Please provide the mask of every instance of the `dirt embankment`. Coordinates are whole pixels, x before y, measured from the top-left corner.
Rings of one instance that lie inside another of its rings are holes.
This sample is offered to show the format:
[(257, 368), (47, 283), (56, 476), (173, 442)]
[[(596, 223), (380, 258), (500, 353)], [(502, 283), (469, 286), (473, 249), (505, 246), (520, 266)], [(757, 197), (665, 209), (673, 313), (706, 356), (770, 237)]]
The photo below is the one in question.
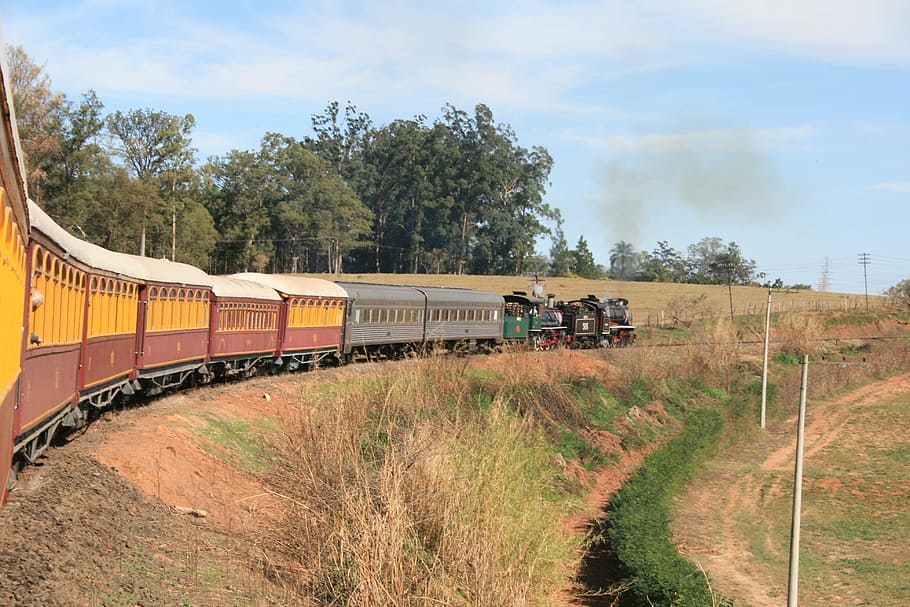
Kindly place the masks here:
[[(7, 506), (0, 513), (0, 607), (59, 605), (281, 605), (288, 602), (265, 557), (257, 552), (252, 538), (259, 523), (275, 515), (282, 507), (282, 499), (250, 473), (232, 466), (211, 452), (211, 441), (200, 435), (200, 428), (228, 426), (264, 418), (285, 418), (304, 406), (298, 398), (304, 383), (333, 381), (369, 373), (368, 366), (360, 365), (311, 373), (265, 378), (189, 391), (159, 399), (144, 406), (106, 414), (62, 447), (50, 449), (38, 465), (25, 468)], [(579, 478), (594, 488), (589, 498), (591, 512), (595, 514), (641, 459), (637, 453), (623, 453), (621, 462), (593, 478), (587, 470), (575, 470)], [(603, 371), (605, 360), (570, 351), (561, 357), (527, 354), (523, 374), (531, 367), (557, 366), (583, 373)], [(585, 533), (589, 518), (581, 516), (566, 522), (566, 533)], [(504, 363), (495, 356), (479, 358), (470, 364), (495, 370)], [(567, 589), (566, 605), (574, 599)]]
[(266, 574), (266, 565), (247, 540), (277, 499), (252, 475), (228, 465), (210, 453), (198, 431), (210, 420), (229, 422), (263, 415), (280, 418), (296, 405), (295, 386), (308, 381), (318, 381), (316, 374), (263, 379), (199, 389), (155, 400), (144, 406), (105, 414), (62, 446), (49, 449), (37, 465), (25, 468), (8, 504), (0, 512), (0, 606), (93, 605), (281, 605), (282, 591)]

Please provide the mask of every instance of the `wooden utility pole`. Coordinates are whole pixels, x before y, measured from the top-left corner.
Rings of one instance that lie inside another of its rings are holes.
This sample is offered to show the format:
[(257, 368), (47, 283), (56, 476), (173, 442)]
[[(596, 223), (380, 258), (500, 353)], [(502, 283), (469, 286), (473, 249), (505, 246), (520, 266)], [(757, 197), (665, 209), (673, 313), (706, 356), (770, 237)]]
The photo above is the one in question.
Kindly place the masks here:
[(865, 293), (865, 306), (868, 311), (869, 306), (868, 293), (867, 267), (871, 262), (870, 258), (870, 254), (864, 252), (859, 254), (858, 255), (858, 263), (863, 266), (864, 277)]
[(734, 312), (733, 298), (732, 291), (732, 278), (733, 264), (730, 262), (726, 262), (720, 265), (727, 271), (728, 282), (728, 286), (729, 302), (731, 323), (735, 323)]

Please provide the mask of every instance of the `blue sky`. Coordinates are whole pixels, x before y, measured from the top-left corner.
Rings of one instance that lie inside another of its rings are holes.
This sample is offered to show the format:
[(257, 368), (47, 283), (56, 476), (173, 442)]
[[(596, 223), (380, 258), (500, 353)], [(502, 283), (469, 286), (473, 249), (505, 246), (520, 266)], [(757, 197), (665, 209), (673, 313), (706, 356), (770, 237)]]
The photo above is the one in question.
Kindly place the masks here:
[(621, 239), (650, 251), (662, 240), (681, 251), (708, 235), (736, 244), (771, 278), (818, 287), (827, 258), (829, 290), (862, 294), (865, 287), (859, 253), (869, 253), (868, 292), (876, 294), (910, 275), (910, 0), (679, 0), (559, 2), (229, 2), (87, 0), (76, 2), (1, 0), (0, 11), (5, 42), (22, 47), (50, 76), (54, 87), (76, 102), (87, 89), (94, 89), (109, 111), (145, 108), (196, 116), (194, 143), (201, 159), (236, 149), (256, 149), (268, 130), (300, 138), (311, 134), (310, 118), (333, 101), (352, 102), (378, 125), (420, 114), (436, 119), (447, 102), (470, 112), (477, 103), (489, 105), (497, 122), (511, 124), (522, 147), (545, 146), (555, 160), (546, 202), (561, 210), (570, 247), (583, 235), (600, 263), (607, 264), (611, 247)]

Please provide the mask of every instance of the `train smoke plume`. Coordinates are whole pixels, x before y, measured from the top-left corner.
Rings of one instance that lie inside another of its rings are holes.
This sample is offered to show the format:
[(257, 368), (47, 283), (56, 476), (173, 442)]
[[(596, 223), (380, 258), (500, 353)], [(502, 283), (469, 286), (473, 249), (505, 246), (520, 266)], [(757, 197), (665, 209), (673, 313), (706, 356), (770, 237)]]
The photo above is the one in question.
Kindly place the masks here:
[[(781, 202), (782, 184), (775, 167), (765, 152), (761, 138), (748, 131), (714, 130), (695, 131), (689, 130), (675, 133), (629, 137), (612, 137), (607, 140), (613, 158), (604, 167), (600, 196), (613, 238), (625, 240), (641, 246), (642, 229), (658, 214), (680, 204), (696, 220), (705, 221), (716, 218), (734, 218), (755, 223), (773, 215)], [(735, 235), (720, 235), (725, 239), (735, 240)]]

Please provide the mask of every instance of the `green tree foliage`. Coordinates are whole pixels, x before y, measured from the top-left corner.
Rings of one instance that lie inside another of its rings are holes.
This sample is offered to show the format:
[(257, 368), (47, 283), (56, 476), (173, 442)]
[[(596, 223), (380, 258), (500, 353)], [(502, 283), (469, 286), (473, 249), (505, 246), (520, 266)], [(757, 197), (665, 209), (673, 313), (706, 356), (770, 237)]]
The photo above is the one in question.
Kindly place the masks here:
[(543, 148), (524, 149), (510, 127), (495, 123), (488, 107), (478, 104), (473, 115), (448, 105), (441, 118), (430, 124), (423, 115), (374, 129), (368, 117), (349, 104), (342, 115), (337, 102), (312, 120), (317, 137), (304, 144), (337, 169), (372, 214), (371, 245), (352, 251), (352, 269), (360, 271), (520, 273), (541, 265), (535, 255), (536, 238), (548, 231), (541, 221), (553, 218), (553, 212), (542, 201), (553, 160)]
[(581, 236), (573, 253), (574, 262), (573, 267), (573, 272), (579, 277), (592, 279), (599, 278), (599, 272), (592, 253), (589, 248), (585, 238)]
[(661, 282), (685, 282), (687, 278), (687, 266), (686, 261), (680, 253), (665, 241), (659, 241), (657, 246), (652, 252), (643, 252), (640, 260), (638, 276), (641, 280)]
[(102, 233), (96, 229), (96, 223), (89, 216), (93, 211), (94, 202), (100, 195), (98, 190), (104, 188), (104, 177), (113, 170), (112, 164), (98, 142), (103, 130), (103, 105), (93, 91), (88, 91), (80, 105), (74, 107), (70, 102), (64, 101), (58, 137), (59, 152), (54, 163), (46, 165), (43, 207), (64, 226), (77, 226), (88, 239), (99, 242)]
[[(92, 233), (99, 244), (109, 249), (136, 254), (136, 245), (140, 241), (142, 226), (148, 227), (147, 217), (143, 217), (144, 210), (150, 206), (155, 207), (160, 204), (158, 189), (154, 185), (131, 177), (126, 169), (108, 163), (101, 163), (99, 172), (95, 176), (96, 190), (86, 192), (88, 196), (83, 205), (87, 212), (85, 224), (91, 226)], [(160, 215), (155, 217), (154, 227), (158, 233), (165, 231), (165, 219)]]
[(192, 115), (178, 116), (159, 111), (137, 109), (124, 113), (119, 110), (107, 117), (107, 126), (113, 136), (112, 151), (122, 158), (135, 176), (143, 180), (152, 182), (159, 181), (166, 187), (175, 184), (185, 169), (192, 166), (195, 150), (192, 146), (191, 132), (195, 125), (195, 120)]
[(49, 170), (58, 161), (61, 150), (60, 132), (65, 101), (65, 95), (51, 91), (51, 81), (43, 66), (35, 64), (21, 46), (6, 45), (6, 49), (12, 97), (21, 145), (26, 161), (26, 177), (29, 196), (39, 204), (44, 201), (44, 189), (47, 183)]
[(486, 106), (480, 105), (475, 108), (475, 115), (462, 148), (468, 162), (460, 165), (473, 168), (471, 188), (478, 194), (476, 216), (473, 233), (472, 262), (468, 268), (472, 273), (512, 274), (524, 272), (526, 259), (533, 254), (536, 238), (547, 231), (540, 219), (553, 217), (552, 211), (543, 202), (543, 195), (553, 160), (545, 149), (536, 147), (530, 150), (518, 146), (515, 134), (508, 125), (497, 125), (493, 122), (492, 113)]
[(688, 254), (685, 258), (665, 241), (659, 241), (654, 251), (641, 253), (635, 279), (646, 281), (710, 284), (736, 284), (745, 285), (752, 284), (757, 278), (755, 261), (745, 258), (739, 246), (734, 241), (726, 245), (720, 238), (707, 237), (688, 247)]
[(270, 132), (263, 139), (259, 153), (232, 151), (226, 158), (214, 158), (205, 168), (208, 179), (208, 204), (223, 239), (216, 265), (218, 271), (251, 270), (341, 272), (343, 256), (363, 241), (370, 231), (371, 214), (326, 160), (319, 157), (298, 140)]
[[(193, 167), (193, 150), (189, 136), (193, 123), (192, 117), (172, 117), (160, 112), (132, 111), (105, 117), (103, 104), (94, 91), (88, 91), (77, 105), (51, 90), (50, 78), (18, 47), (7, 47), (11, 61), (11, 81), (18, 126), (23, 144), (31, 197), (66, 229), (80, 237), (115, 250), (135, 253), (141, 251), (144, 234), (152, 234), (147, 252), (155, 256), (172, 256), (172, 224), (176, 224), (177, 259), (206, 267), (216, 234), (206, 210), (198, 203), (199, 177)], [(115, 156), (121, 156), (127, 168), (114, 164)], [(104, 149), (102, 141), (113, 142), (112, 149)]]
[(271, 172), (261, 159), (261, 155), (253, 152), (233, 150), (222, 158), (213, 158), (204, 168), (207, 194), (206, 205), (212, 215), (221, 238), (216, 254), (214, 270), (218, 272), (247, 271), (263, 271), (274, 253), (273, 243), (269, 233), (271, 222), (269, 203), (279, 195), (272, 191), (274, 185), (270, 178)]
[(271, 134), (263, 140), (262, 159), (272, 172), (271, 178), (277, 187), (273, 193), (278, 196), (270, 202), (273, 209), (272, 230), (281, 246), (276, 257), (278, 271), (292, 271), (295, 257), (309, 271), (326, 271), (338, 274), (342, 269), (342, 258), (370, 232), (371, 214), (339, 175), (331, 169), (330, 165), (292, 138)]
[(440, 129), (429, 127), (422, 116), (411, 120), (398, 120), (375, 131), (373, 140), (363, 159), (364, 173), (369, 175), (360, 181), (360, 197), (373, 214), (372, 243), (369, 252), (364, 255), (359, 265), (360, 269), (369, 271), (422, 272), (437, 268), (440, 260), (438, 253), (446, 244), (444, 224), (448, 222), (445, 194), (446, 179), (444, 173), (447, 160), (444, 134)]
[(550, 263), (549, 272), (551, 276), (566, 276), (573, 266), (574, 260), (572, 251), (568, 247), (562, 227), (563, 223), (561, 216), (557, 215), (557, 225), (554, 231), (553, 236), (552, 245), (550, 251)]
[(369, 147), (374, 131), (370, 117), (365, 113), (359, 111), (354, 104), (348, 101), (342, 116), (340, 104), (336, 101), (329, 103), (324, 113), (312, 116), (311, 122), (316, 137), (312, 139), (306, 138), (303, 143), (316, 154), (330, 163), (333, 169), (349, 181), (355, 180), (361, 168), (363, 155)]
[(218, 233), (215, 227), (213, 218), (203, 204), (194, 198), (189, 198), (183, 203), (179, 220), (175, 225), (176, 231), (176, 261), (187, 263), (201, 267), (209, 267), (211, 254), (215, 249), (218, 239)]
[(632, 244), (624, 241), (616, 242), (610, 252), (610, 277), (619, 280), (627, 280), (634, 274), (639, 257)]
[(689, 276), (689, 282), (704, 284), (725, 284), (729, 283), (746, 285), (752, 282), (755, 275), (756, 265), (754, 261), (745, 259), (739, 247), (734, 241), (725, 246), (721, 239), (716, 237), (706, 237), (697, 243), (690, 245), (688, 250)]
[[(117, 111), (107, 117), (106, 125), (111, 135), (111, 151), (124, 161), (135, 178), (159, 188), (159, 196), (141, 205), (140, 214), (142, 224), (138, 248), (140, 255), (146, 255), (149, 228), (158, 228), (162, 217), (170, 216), (173, 224), (184, 219), (182, 215), (191, 190), (197, 181), (193, 166), (195, 150), (192, 146), (191, 132), (196, 123), (193, 115), (179, 116), (153, 110), (134, 109), (125, 113)], [(172, 232), (165, 229), (152, 229), (153, 241), (148, 248), (156, 255), (168, 251), (169, 237)]]

